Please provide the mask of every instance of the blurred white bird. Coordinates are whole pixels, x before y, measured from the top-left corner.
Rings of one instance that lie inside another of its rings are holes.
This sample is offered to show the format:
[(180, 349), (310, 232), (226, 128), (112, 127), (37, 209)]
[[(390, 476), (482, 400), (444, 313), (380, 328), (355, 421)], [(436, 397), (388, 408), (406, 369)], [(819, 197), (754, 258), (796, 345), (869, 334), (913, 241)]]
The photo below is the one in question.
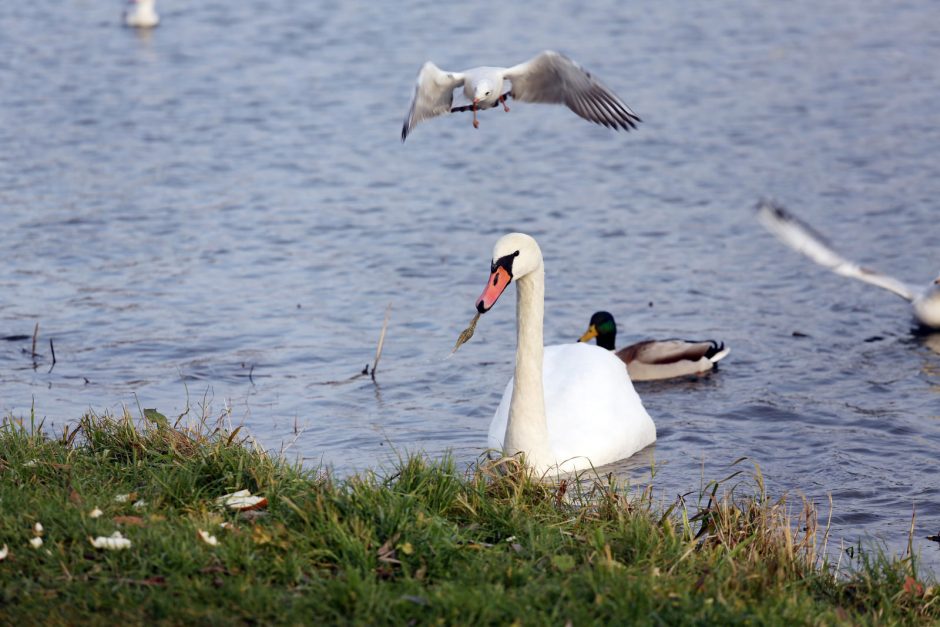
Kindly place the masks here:
[(856, 279), (885, 289), (911, 302), (914, 316), (920, 324), (933, 329), (940, 329), (940, 275), (926, 289), (909, 285), (897, 279), (863, 267), (845, 259), (831, 248), (825, 238), (780, 206), (763, 200), (757, 207), (758, 218), (764, 226), (786, 244), (821, 265), (840, 275)]
[(128, 8), (124, 11), (124, 21), (126, 26), (138, 28), (151, 28), (159, 25), (159, 16), (155, 10), (155, 0), (130, 0)]
[[(552, 51), (545, 51), (528, 61), (512, 67), (478, 67), (459, 72), (443, 71), (430, 61), (426, 62), (419, 72), (412, 102), (402, 128), (402, 142), (419, 122), (448, 113), (468, 110), (473, 112), (473, 127), (478, 128), (477, 111), (493, 108), (501, 103), (506, 113), (510, 110), (506, 102), (507, 97), (526, 102), (564, 104), (584, 119), (615, 129), (629, 130), (642, 120), (621, 99), (575, 62), (563, 55)], [(460, 87), (471, 104), (453, 107), (454, 90)], [(504, 80), (510, 83), (509, 91), (504, 91)]]

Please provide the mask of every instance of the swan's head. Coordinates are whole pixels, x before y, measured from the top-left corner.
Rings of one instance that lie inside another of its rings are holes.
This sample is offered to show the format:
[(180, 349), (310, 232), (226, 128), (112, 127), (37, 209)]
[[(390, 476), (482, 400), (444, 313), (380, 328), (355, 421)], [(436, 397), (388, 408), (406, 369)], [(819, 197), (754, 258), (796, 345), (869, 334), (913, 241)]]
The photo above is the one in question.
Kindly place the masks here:
[(509, 284), (542, 267), (542, 257), (540, 249), (534, 238), (528, 235), (520, 233), (511, 233), (500, 238), (494, 247), (491, 265), (491, 274), (486, 286), (477, 301), (476, 306), (479, 313), (485, 313), (491, 308)]
[(597, 337), (596, 344), (609, 350), (613, 350), (615, 345), (616, 329), (616, 325), (613, 317), (609, 312), (603, 311), (599, 311), (593, 314), (589, 322), (588, 330), (580, 337), (579, 342), (585, 342)]
[(498, 94), (494, 96), (496, 91), (495, 87), (491, 81), (486, 79), (483, 79), (476, 83), (474, 91), (474, 98), (473, 96), (474, 103), (491, 101), (498, 97)]

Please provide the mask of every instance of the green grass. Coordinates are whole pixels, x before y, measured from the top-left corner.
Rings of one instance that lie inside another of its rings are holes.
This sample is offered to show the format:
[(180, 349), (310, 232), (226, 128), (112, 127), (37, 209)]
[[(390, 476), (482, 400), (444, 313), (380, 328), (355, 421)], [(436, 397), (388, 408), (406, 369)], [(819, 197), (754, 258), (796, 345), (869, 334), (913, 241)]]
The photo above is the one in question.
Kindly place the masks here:
[[(680, 502), (665, 510), (651, 502), (651, 490), (629, 492), (605, 478), (550, 484), (531, 480), (514, 459), (486, 462), (464, 473), (451, 461), (409, 457), (388, 475), (366, 474), (341, 481), (270, 456), (240, 441), (240, 434), (206, 427), (176, 429), (149, 412), (145, 425), (131, 419), (88, 416), (58, 438), (7, 419), (0, 428), (0, 543), (9, 546), (9, 556), (0, 563), (0, 624), (231, 623), (519, 624), (927, 624), (940, 622), (940, 588), (918, 578), (913, 561), (861, 551), (851, 567), (837, 574), (822, 556), (826, 530), (818, 530), (815, 509), (802, 502), (796, 508), (767, 496), (758, 470), (744, 494), (712, 482), (695, 503)], [(269, 499), (264, 515), (252, 519), (216, 507), (214, 498), (244, 487)], [(117, 530), (132, 540), (132, 548), (121, 551), (95, 550), (88, 539)], [(43, 547), (30, 547), (35, 522), (43, 524)], [(209, 546), (197, 537), (200, 528), (218, 537), (218, 546)], [(92, 519), (88, 513), (97, 506), (104, 514)], [(127, 503), (114, 500), (131, 493)]]

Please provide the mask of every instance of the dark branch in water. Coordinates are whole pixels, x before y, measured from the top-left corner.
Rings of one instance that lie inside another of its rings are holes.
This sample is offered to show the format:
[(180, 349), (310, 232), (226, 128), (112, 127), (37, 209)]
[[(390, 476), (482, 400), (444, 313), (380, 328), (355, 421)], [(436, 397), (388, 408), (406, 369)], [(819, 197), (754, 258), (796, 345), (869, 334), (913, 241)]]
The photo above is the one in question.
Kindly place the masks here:
[(254, 386), (253, 376), (253, 372), (255, 365), (256, 364), (252, 364), (249, 371), (249, 380)]
[(50, 347), (50, 349), (52, 357), (52, 364), (49, 369), (48, 373), (51, 373), (53, 368), (56, 364), (56, 358), (54, 348), (53, 340), (51, 337), (49, 341)]
[(37, 356), (36, 349), (39, 327), (39, 323), (37, 322), (34, 329), (34, 333), (32, 337), (32, 342), (31, 355), (34, 359)]

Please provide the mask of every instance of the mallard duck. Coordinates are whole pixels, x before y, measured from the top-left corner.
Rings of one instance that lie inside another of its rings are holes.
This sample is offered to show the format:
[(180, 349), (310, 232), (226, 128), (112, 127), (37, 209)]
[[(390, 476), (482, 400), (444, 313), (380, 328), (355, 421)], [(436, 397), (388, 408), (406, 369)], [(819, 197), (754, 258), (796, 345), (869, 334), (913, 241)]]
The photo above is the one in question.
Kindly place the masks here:
[[(696, 341), (677, 339), (647, 340), (633, 344), (614, 353), (626, 364), (630, 378), (634, 381), (644, 381), (659, 380), (704, 373), (712, 369), (716, 363), (729, 353), (731, 349), (714, 340)], [(615, 351), (616, 324), (612, 315), (604, 310), (593, 314), (590, 320), (588, 329), (577, 342), (585, 342), (596, 338), (597, 345), (610, 351)]]

